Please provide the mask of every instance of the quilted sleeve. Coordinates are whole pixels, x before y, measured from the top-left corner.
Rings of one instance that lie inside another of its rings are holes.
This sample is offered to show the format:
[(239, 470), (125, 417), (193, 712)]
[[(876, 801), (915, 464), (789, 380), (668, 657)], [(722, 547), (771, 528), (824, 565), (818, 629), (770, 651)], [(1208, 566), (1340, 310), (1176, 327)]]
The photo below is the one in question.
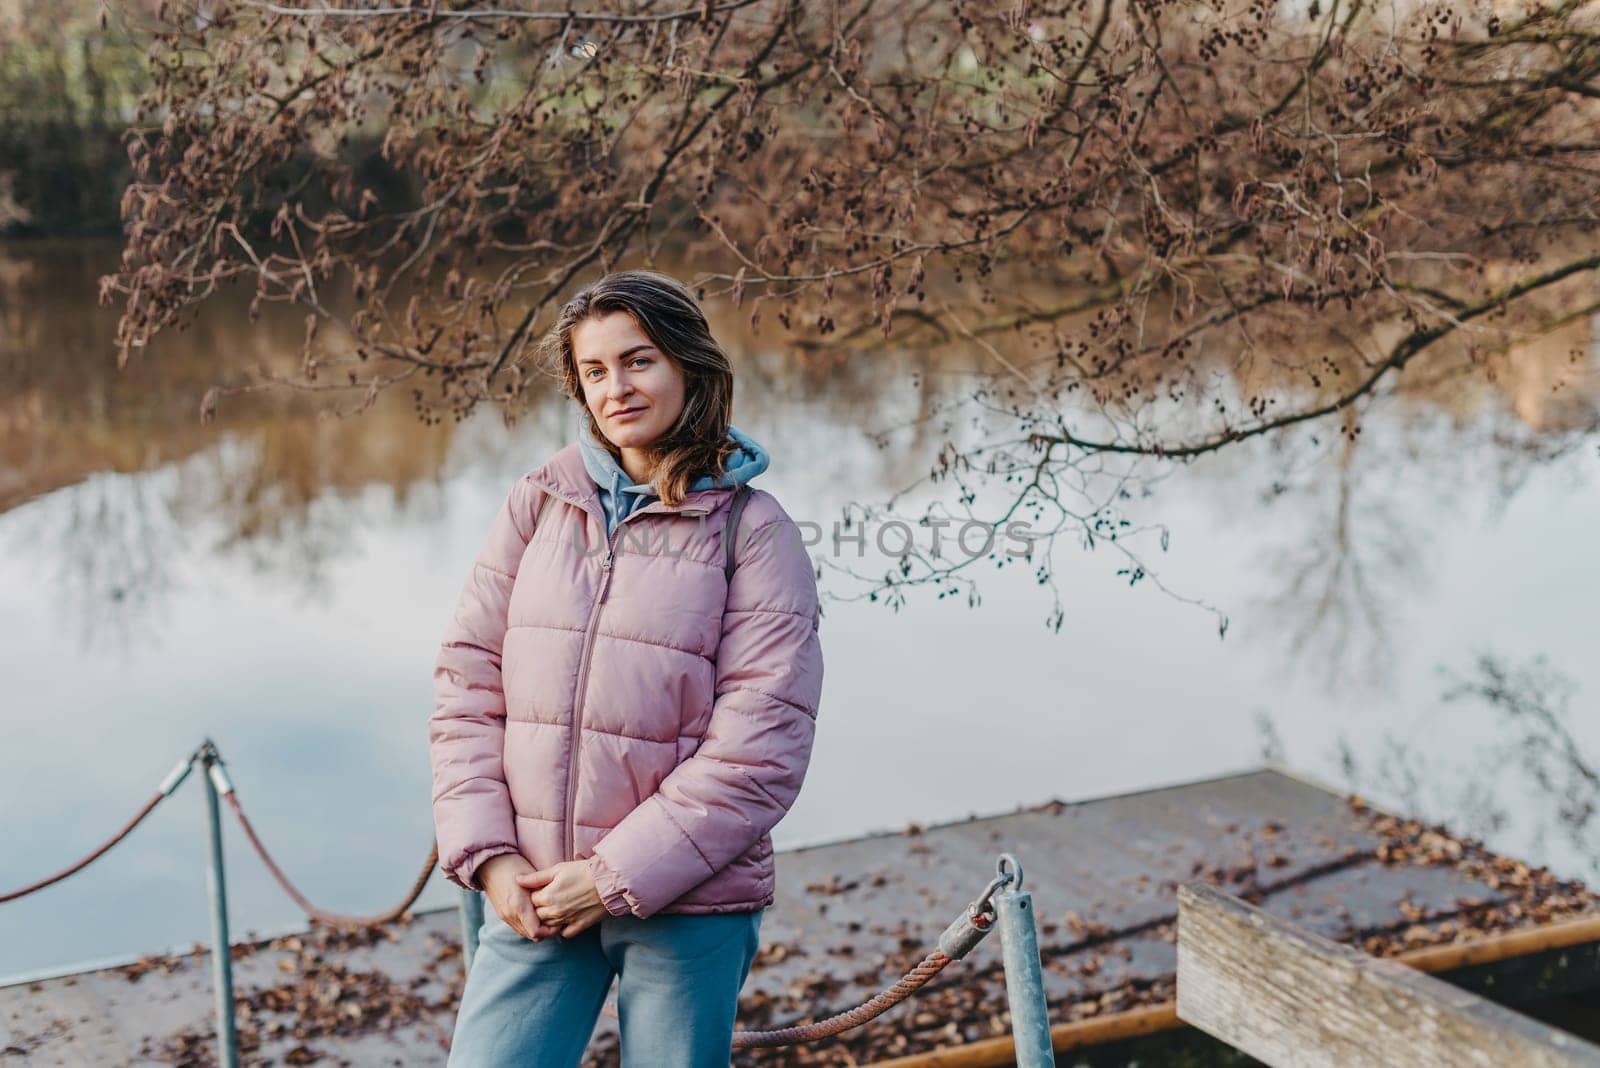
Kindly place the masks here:
[(506, 713), (501, 674), (501, 654), (514, 578), (531, 533), (535, 497), (542, 495), (526, 477), (516, 484), (493, 521), (487, 540), (476, 558), (444, 635), (434, 671), (435, 709), (429, 720), (432, 805), (441, 869), (450, 881), (469, 890), (483, 889), (475, 882), (478, 867), (491, 856), (518, 851), (512, 807), (503, 771), (503, 745)]
[(818, 631), (820, 612), (815, 573), (798, 528), (769, 494), (759, 493), (750, 499), (736, 549), (736, 570), (729, 589), (717, 658), (713, 711), (701, 746), (663, 779), (657, 790), (600, 839), (589, 864), (601, 897), (610, 914), (649, 917), (736, 859), (778, 823), (797, 797), (810, 757), (824, 674)]

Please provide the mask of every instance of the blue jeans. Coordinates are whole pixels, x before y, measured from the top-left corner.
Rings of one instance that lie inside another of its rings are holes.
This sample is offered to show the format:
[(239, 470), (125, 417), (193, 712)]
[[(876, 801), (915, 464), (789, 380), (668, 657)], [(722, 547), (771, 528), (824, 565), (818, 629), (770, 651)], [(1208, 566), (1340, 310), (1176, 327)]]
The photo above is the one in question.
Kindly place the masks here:
[(738, 996), (758, 948), (762, 910), (715, 914), (656, 914), (647, 919), (610, 915), (570, 939), (555, 935), (536, 942), (521, 937), (487, 906), (478, 947), (466, 981), (448, 1060), (448, 1068), (501, 1068), (507, 1066), (578, 1068), (615, 975), (619, 976), (618, 1017), (623, 1068), (728, 1068)]

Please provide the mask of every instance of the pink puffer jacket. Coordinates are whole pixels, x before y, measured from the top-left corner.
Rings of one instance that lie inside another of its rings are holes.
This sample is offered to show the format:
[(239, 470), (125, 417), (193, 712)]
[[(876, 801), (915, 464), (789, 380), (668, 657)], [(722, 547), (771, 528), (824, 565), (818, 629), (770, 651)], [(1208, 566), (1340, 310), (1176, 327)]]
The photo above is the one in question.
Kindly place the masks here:
[(597, 489), (574, 442), (514, 485), (476, 562), (445, 635), (435, 671), (436, 709), (429, 722), (434, 814), (441, 868), (456, 884), (475, 890), (477, 868), (492, 855), (518, 851), (536, 868), (587, 857), (602, 899), (611, 914), (706, 913), (757, 909), (773, 902), (774, 868), (770, 831), (796, 799), (809, 761), (823, 675), (816, 576), (797, 527), (771, 494), (752, 488), (738, 528), (733, 582), (725, 581), (722, 536), (732, 489), (694, 490), (675, 508), (655, 500), (624, 517), (608, 540)]

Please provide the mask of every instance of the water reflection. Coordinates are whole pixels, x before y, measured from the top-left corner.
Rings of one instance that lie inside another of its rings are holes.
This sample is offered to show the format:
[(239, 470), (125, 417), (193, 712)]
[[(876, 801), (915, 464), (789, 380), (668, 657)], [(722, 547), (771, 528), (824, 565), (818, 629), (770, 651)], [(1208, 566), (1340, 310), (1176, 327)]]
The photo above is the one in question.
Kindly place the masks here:
[(53, 622), (76, 627), (75, 651), (86, 652), (111, 644), (126, 650), (135, 642), (152, 640), (158, 633), (161, 609), (175, 582), (170, 567), (189, 547), (184, 527), (177, 521), (175, 504), (159, 476), (123, 481), (94, 474), (61, 492), (64, 508), (29, 512), (10, 524), (11, 546), (25, 557), (43, 562), (42, 580), (53, 591), (62, 619)]
[[(1580, 870), (1586, 879), (1600, 878), (1600, 764), (1597, 753), (1576, 732), (1571, 702), (1579, 689), (1574, 679), (1537, 655), (1525, 664), (1511, 664), (1496, 654), (1484, 653), (1466, 670), (1447, 669), (1448, 684), (1434, 709), (1412, 721), (1384, 731), (1378, 745), (1359, 748), (1346, 736), (1338, 740), (1339, 764), (1346, 781), (1356, 790), (1398, 798), (1409, 812), (1444, 822), (1460, 833), (1486, 839), (1502, 836), (1514, 824), (1537, 858), (1559, 856), (1563, 867)], [(1459, 750), (1447, 747), (1441, 763), (1436, 733), (1442, 730), (1483, 740), (1469, 761), (1461, 762)]]
[[(542, 390), (509, 428), (487, 416), (470, 422), (474, 438), (467, 449), (458, 448), (459, 423), (424, 425), (416, 419), (404, 388), (384, 392), (357, 418), (338, 418), (325, 397), (279, 390), (225, 396), (214, 423), (203, 426), (198, 414), (208, 389), (217, 382), (236, 386), (283, 370), (297, 358), (303, 327), (299, 316), (270, 305), (257, 323), (247, 324), (245, 299), (235, 294), (219, 297), (185, 332), (169, 334), (119, 374), (110, 356), (115, 310), (90, 305), (96, 277), (115, 250), (104, 242), (31, 245), (0, 258), (0, 321), (5, 322), (0, 424), (6, 429), (0, 512), (63, 489), (74, 499), (71, 517), (34, 530), (24, 520), (25, 539), (71, 561), (73, 611), (83, 615), (85, 640), (118, 622), (132, 626), (172, 585), (161, 564), (181, 551), (185, 531), (215, 526), (208, 550), (241, 554), (311, 596), (325, 583), (327, 561), (349, 540), (351, 500), (375, 487), (386, 488), (401, 507), (417, 492), (436, 489), (452, 454), (482, 466), (516, 454), (528, 468), (570, 438), (573, 406), (553, 388)], [(866, 429), (886, 419), (908, 428), (898, 447), (859, 466), (816, 441), (830, 481), (844, 480), (870, 494), (916, 478), (932, 431), (923, 418), (939, 404), (951, 360), (921, 361), (904, 352), (872, 360), (836, 361), (814, 356), (797, 365), (783, 354), (754, 347), (741, 314), (733, 311), (713, 324), (738, 358), (736, 417), (760, 427), (791, 451), (817, 437), (816, 414), (825, 412), (828, 425)], [(141, 475), (128, 500), (90, 476), (110, 471)]]
[(1424, 381), (1407, 381), (1391, 418), (1366, 418), (1359, 435), (1309, 431), (1274, 442), (1273, 449), (1227, 467), (1235, 475), (1254, 461), (1262, 471), (1248, 515), (1253, 523), (1273, 528), (1262, 553), (1260, 582), (1250, 604), (1281, 655), (1284, 671), (1312, 672), (1330, 689), (1387, 687), (1409, 636), (1395, 628), (1412, 602), (1431, 595), (1441, 553), (1449, 553), (1456, 528), (1481, 506), (1486, 522), (1501, 516), (1531, 478), (1553, 472), (1576, 491), (1591, 483), (1586, 470), (1562, 462), (1591, 455), (1600, 427), (1596, 372), (1600, 359), (1591, 319), (1532, 342), (1512, 346), (1504, 356), (1504, 370), (1491, 381), (1463, 366), (1434, 369)]
[[(248, 324), (245, 295), (225, 294), (119, 374), (109, 356), (116, 311), (87, 299), (118, 250), (113, 242), (71, 241), (18, 246), (0, 253), (0, 513), (51, 492), (66, 491), (66, 510), (11, 523), (13, 538), (43, 554), (84, 647), (144, 631), (174, 587), (170, 567), (206, 528), (206, 551), (238, 556), (312, 600), (327, 586), (329, 562), (351, 547), (356, 498), (383, 489), (402, 510), (417, 495), (432, 509), (452, 455), (471, 465), (531, 466), (570, 437), (571, 405), (553, 388), (539, 390), (510, 427), (473, 419), (470, 444), (459, 448), (460, 423), (421, 424), (403, 388), (381, 393), (358, 419), (332, 416), (340, 397), (275, 389), (228, 395), (210, 427), (197, 418), (206, 390), (218, 383), (236, 387), (287, 372), (300, 357), (302, 318), (279, 304)], [(738, 361), (737, 418), (764, 429), (792, 452), (805, 446), (816, 485), (841, 492), (810, 495), (827, 597), (903, 607), (919, 585), (971, 606), (981, 604), (979, 574), (993, 564), (1025, 567), (1052, 600), (1044, 623), (1057, 630), (1066, 618), (1056, 566), (1063, 552), (1108, 545), (1120, 558), (1115, 574), (1210, 612), (1225, 634), (1229, 607), (1162, 579), (1169, 536), (1158, 490), (1177, 470), (1142, 457), (1042, 458), (1026, 441), (1074, 371), (1060, 355), (1037, 356), (1037, 343), (981, 324), (956, 337), (939, 320), (921, 319), (891, 344), (873, 331), (780, 353), (764, 342), (738, 308), (712, 305), (713, 326)], [(1254, 522), (1274, 529), (1262, 542), (1252, 613), (1267, 617), (1285, 669), (1318, 671), (1327, 685), (1386, 686), (1394, 667), (1396, 603), (1427, 593), (1436, 516), (1451, 511), (1463, 485), (1492, 470), (1500, 500), (1509, 500), (1530, 473), (1591, 442), (1600, 430), (1600, 354), (1593, 318), (1578, 317), (1552, 332), (1486, 353), (1448, 346), (1398, 382), (1392, 417), (1359, 428), (1363, 414), (1348, 408), (1341, 423), (1279, 433), (1266, 448), (1237, 448), (1202, 464), (1212, 474), (1251, 483)], [(940, 550), (928, 522), (1024, 522), (1039, 551), (1025, 559)], [(1085, 317), (1048, 314), (1063, 298), (1020, 278), (1007, 297), (1054, 333)], [(1196, 418), (1181, 406), (1149, 401), (1104, 408), (1158, 423), (1169, 438)], [(1284, 366), (1253, 359), (1234, 369), (1239, 396), (1283, 387)], [(1363, 365), (1362, 344), (1328, 325), (1329, 367), (1342, 373)], [(1110, 393), (1138, 389), (1138, 354), (1126, 366), (1091, 371)], [(840, 430), (877, 449), (838, 448)], [(106, 471), (138, 475), (132, 481), (95, 478)], [(848, 539), (866, 528), (867, 555)]]

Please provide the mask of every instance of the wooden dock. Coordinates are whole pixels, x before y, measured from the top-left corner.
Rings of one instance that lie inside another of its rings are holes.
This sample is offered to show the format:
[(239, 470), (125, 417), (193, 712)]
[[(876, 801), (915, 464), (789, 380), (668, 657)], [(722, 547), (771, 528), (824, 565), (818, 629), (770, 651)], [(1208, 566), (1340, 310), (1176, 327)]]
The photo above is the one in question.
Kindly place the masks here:
[[(1502, 1000), (1600, 990), (1600, 898), (1585, 888), (1413, 821), (1392, 817), (1278, 770), (1263, 770), (1083, 802), (1051, 802), (998, 815), (857, 838), (780, 853), (778, 898), (764, 920), (762, 953), (741, 998), (740, 1027), (762, 1029), (821, 1017), (850, 1007), (891, 983), (933, 948), (941, 931), (986, 885), (1002, 850), (1021, 859), (1039, 920), (1041, 952), (1058, 1049), (1180, 1027), (1173, 1010), (1178, 885), (1201, 879), (1314, 933), (1383, 956), (1436, 945), (1446, 976)], [(234, 948), (244, 1064), (442, 1065), (461, 980), (458, 916), (454, 909), (425, 912), (384, 931), (351, 935), (322, 930)], [(0, 988), (0, 1065), (212, 1064), (210, 969), (203, 952)], [(939, 1058), (943, 1064), (1005, 1064), (1008, 1023), (997, 935), (948, 968), (916, 997), (849, 1035), (809, 1047), (739, 1053), (735, 1064), (861, 1064), (962, 1047), (964, 1059)], [(602, 1014), (589, 1054), (595, 1065), (616, 1064), (615, 1020)]]

